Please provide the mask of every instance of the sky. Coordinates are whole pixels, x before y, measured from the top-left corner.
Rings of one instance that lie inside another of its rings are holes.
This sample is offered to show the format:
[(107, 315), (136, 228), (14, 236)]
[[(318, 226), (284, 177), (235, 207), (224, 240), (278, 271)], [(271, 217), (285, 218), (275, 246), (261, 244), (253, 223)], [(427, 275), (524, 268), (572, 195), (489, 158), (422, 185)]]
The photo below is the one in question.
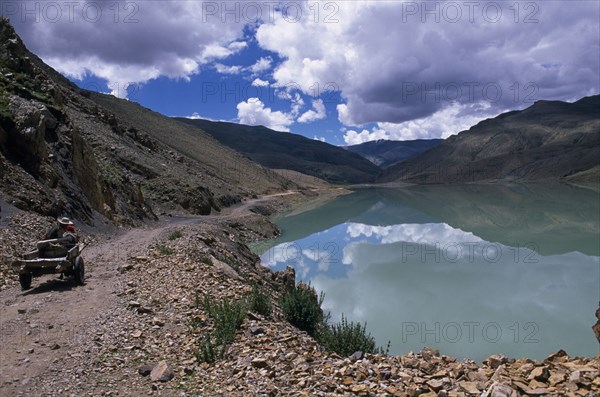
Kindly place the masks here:
[(236, 122), (253, 125), (263, 125), (279, 131), (296, 133), (336, 145), (356, 144), (377, 139), (399, 140), (445, 138), (504, 111), (524, 108), (541, 99), (573, 101), (600, 92), (600, 0), (534, 1), (266, 1), (56, 0), (20, 1), (0, 0), (0, 14), (9, 18), (30, 51), (83, 88), (108, 93), (131, 100), (166, 115)]

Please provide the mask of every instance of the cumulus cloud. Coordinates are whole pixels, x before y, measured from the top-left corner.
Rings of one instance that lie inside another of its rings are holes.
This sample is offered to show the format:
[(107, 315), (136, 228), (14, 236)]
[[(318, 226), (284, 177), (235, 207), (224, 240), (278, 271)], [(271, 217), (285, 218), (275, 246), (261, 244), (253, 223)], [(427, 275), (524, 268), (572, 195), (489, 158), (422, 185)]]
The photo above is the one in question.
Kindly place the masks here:
[(261, 87), (267, 87), (271, 84), (267, 81), (263, 80), (259, 78), (255, 78), (252, 82), (252, 86)]
[(253, 73), (257, 74), (265, 71), (271, 68), (272, 59), (269, 57), (261, 57), (257, 62), (250, 67), (250, 69)]
[[(198, 73), (201, 65), (230, 56), (248, 45), (240, 39), (244, 37), (244, 22), (228, 19), (224, 22), (219, 18), (206, 18), (206, 2), (199, 1), (149, 2), (70, 2), (52, 2), (52, 11), (45, 2), (24, 1), (7, 11), (12, 13), (8, 16), (29, 49), (62, 73), (79, 79), (89, 73), (107, 80), (109, 85), (122, 87), (133, 83), (143, 83), (161, 76), (178, 79), (189, 79), (191, 75)], [(25, 9), (38, 11), (37, 16), (23, 14)]]
[(263, 125), (274, 130), (279, 131), (289, 132), (289, 127), (293, 122), (293, 118), (289, 115), (280, 111), (273, 111), (271, 108), (265, 107), (264, 103), (257, 98), (250, 98), (246, 101), (240, 102), (237, 106), (239, 123), (250, 125)]
[(384, 139), (389, 140), (390, 136), (387, 131), (380, 129), (373, 129), (371, 132), (367, 130), (363, 130), (359, 132), (352, 130), (347, 130), (343, 137), (344, 141), (347, 145), (355, 145), (374, 140)]
[(300, 123), (309, 123), (315, 121), (324, 119), (326, 116), (326, 111), (324, 103), (322, 99), (317, 99), (312, 101), (313, 109), (310, 109), (301, 115), (297, 120)]
[(482, 119), (495, 116), (497, 112), (486, 102), (473, 105), (463, 105), (454, 103), (438, 111), (431, 116), (400, 123), (379, 122), (370, 130), (364, 129), (360, 132), (352, 130), (346, 130), (343, 138), (345, 143), (349, 145), (359, 144), (364, 142), (382, 139), (391, 140), (409, 140), (418, 139), (445, 138), (468, 129)]
[(219, 73), (224, 74), (231, 74), (235, 75), (241, 73), (243, 69), (242, 66), (236, 65), (230, 66), (224, 65), (220, 63), (215, 63), (215, 68)]
[[(600, 6), (598, 2), (576, 1), (566, 5), (559, 2), (518, 3), (519, 12), (515, 14), (513, 3), (493, 2), (478, 3), (471, 9), (459, 2), (416, 3), (352, 1), (337, 3), (333, 15), (338, 23), (327, 23), (322, 19), (315, 23), (315, 4), (323, 9), (324, 3), (306, 3), (300, 20), (293, 24), (282, 15), (259, 27), (256, 36), (259, 43), (265, 49), (276, 52), (284, 60), (273, 72), (274, 81), (282, 85), (295, 84), (309, 95), (317, 84), (330, 84), (338, 89), (345, 103), (338, 107), (339, 120), (347, 126), (359, 126), (374, 122), (401, 125), (400, 129), (410, 127), (401, 123), (423, 120), (456, 104), (469, 115), (483, 116), (471, 107), (484, 102), (490, 106), (489, 113), (496, 114), (505, 109), (523, 108), (538, 99), (571, 100), (600, 91), (598, 37), (600, 33), (597, 18)], [(415, 135), (418, 126), (414, 125), (406, 136)], [(429, 14), (424, 12), (425, 6), (434, 11)]]

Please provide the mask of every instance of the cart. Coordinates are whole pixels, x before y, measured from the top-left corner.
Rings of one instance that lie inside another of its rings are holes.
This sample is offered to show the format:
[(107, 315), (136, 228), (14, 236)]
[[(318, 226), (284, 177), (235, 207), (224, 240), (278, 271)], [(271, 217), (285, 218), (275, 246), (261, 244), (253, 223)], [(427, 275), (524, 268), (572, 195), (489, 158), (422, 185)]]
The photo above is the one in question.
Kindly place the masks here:
[(80, 254), (86, 245), (78, 243), (73, 244), (70, 240), (63, 238), (59, 239), (44, 240), (37, 243), (37, 248), (24, 254), (22, 259), (13, 262), (13, 266), (18, 269), (20, 285), (24, 290), (30, 288), (33, 277), (38, 277), (45, 274), (59, 274), (73, 277), (74, 282), (78, 285), (83, 285), (85, 273), (84, 262)]

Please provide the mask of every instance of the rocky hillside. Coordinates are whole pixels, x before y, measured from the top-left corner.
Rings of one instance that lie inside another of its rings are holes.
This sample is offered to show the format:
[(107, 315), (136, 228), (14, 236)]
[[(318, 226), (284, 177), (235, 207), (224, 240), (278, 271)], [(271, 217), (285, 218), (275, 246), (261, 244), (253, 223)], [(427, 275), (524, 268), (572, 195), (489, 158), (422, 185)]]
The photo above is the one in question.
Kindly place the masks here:
[(419, 139), (415, 140), (402, 141), (386, 140), (379, 140), (366, 142), (356, 145), (350, 145), (343, 148), (347, 150), (358, 154), (370, 161), (381, 168), (387, 168), (401, 161), (407, 160), (421, 154), (443, 142), (443, 139)]
[(107, 219), (116, 224), (132, 224), (155, 217), (156, 213), (167, 210), (184, 211), (195, 214), (206, 214), (250, 196), (286, 189), (292, 183), (220, 144), (208, 135), (127, 101), (79, 89), (28, 51), (7, 20), (0, 18), (0, 203), (50, 216), (69, 215), (91, 225), (95, 219)]
[(325, 180), (331, 183), (361, 183), (372, 182), (380, 171), (379, 168), (359, 155), (344, 150), (332, 145), (295, 134), (278, 132), (262, 126), (251, 126), (222, 122), (214, 122), (206, 120), (194, 120), (178, 117), (179, 121), (195, 126), (211, 135), (220, 142), (244, 154), (264, 166), (275, 169), (289, 169)]
[(584, 97), (575, 103), (555, 101), (539, 101), (525, 110), (508, 112), (481, 122), (469, 129), (447, 139), (440, 145), (425, 153), (387, 169), (378, 180), (382, 182), (401, 181), (416, 183), (459, 183), (492, 180), (567, 180), (575, 182), (600, 182), (600, 110), (600, 96)]

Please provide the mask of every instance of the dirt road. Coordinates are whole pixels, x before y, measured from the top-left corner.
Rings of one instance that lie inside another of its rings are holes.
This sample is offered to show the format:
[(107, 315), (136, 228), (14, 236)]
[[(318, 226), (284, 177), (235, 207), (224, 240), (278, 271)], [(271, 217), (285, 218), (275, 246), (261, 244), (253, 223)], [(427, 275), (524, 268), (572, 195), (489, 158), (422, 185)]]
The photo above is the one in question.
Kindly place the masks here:
[(30, 395), (39, 383), (60, 375), (62, 363), (76, 356), (84, 338), (93, 338), (95, 331), (93, 325), (101, 313), (109, 312), (117, 303), (117, 293), (125, 288), (119, 281), (119, 267), (130, 258), (141, 254), (155, 241), (168, 235), (169, 231), (188, 225), (221, 218), (228, 219), (244, 215), (253, 206), (276, 197), (291, 195), (295, 192), (284, 192), (247, 201), (226, 210), (221, 214), (202, 217), (192, 216), (168, 218), (147, 228), (127, 230), (115, 236), (99, 238), (85, 249), (83, 255), (86, 268), (86, 281), (84, 286), (76, 286), (70, 278), (60, 279), (55, 274), (33, 279), (31, 290), (21, 291), (18, 286), (0, 292), (0, 396)]

